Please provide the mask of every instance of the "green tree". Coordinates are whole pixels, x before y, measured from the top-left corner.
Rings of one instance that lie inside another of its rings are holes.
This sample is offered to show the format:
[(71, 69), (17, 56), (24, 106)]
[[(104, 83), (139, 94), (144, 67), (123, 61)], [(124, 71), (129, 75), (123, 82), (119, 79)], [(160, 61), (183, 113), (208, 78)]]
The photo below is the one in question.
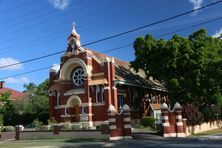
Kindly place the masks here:
[(25, 89), (26, 88), (25, 92), (27, 93), (29, 98), (29, 102), (26, 107), (26, 111), (29, 112), (36, 113), (47, 112), (48, 110), (48, 97), (47, 92), (49, 81), (48, 79), (46, 80), (38, 86), (37, 86), (33, 83), (29, 83), (28, 85), (24, 85)]
[[(47, 90), (48, 88), (49, 80), (47, 79), (42, 83), (38, 85), (38, 86), (33, 83), (31, 83), (23, 86), (26, 88), (25, 92), (27, 93), (29, 98), (27, 103), (25, 107), (25, 117), (27, 114), (27, 119), (28, 117), (31, 121), (34, 117), (37, 118), (45, 123), (47, 122), (48, 118), (48, 107), (49, 109), (48, 98)], [(30, 117), (31, 116), (33, 117)]]
[(221, 80), (222, 74), (222, 40), (208, 36), (206, 30), (201, 29), (189, 36), (188, 38), (177, 35), (173, 35), (171, 39), (167, 40), (153, 38), (151, 35), (147, 35), (145, 38), (141, 37), (137, 38), (134, 43), (135, 55), (135, 60), (131, 62), (132, 67), (137, 70), (139, 69), (143, 69), (148, 77), (151, 76), (158, 80), (162, 82), (168, 90), (171, 102), (173, 103), (177, 101), (184, 103), (185, 102), (193, 102), (200, 105), (216, 103), (222, 105), (222, 91), (221, 93), (222, 84)]
[(11, 91), (7, 91), (5, 92), (1, 92), (0, 95), (0, 102), (4, 102), (9, 100), (11, 96)]

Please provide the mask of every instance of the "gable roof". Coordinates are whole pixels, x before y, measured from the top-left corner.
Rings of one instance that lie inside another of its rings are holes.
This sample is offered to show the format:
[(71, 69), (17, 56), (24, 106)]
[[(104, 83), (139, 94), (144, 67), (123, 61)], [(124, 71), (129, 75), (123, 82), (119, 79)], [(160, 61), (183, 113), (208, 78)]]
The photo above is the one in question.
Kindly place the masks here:
[[(115, 78), (116, 83), (127, 84), (125, 85), (130, 85), (147, 88), (156, 90), (167, 91), (165, 87), (159, 81), (151, 79), (146, 79), (146, 75), (144, 71), (140, 69), (137, 73), (133, 68), (132, 69), (129, 62), (126, 62), (116, 58), (114, 58), (115, 62)], [(111, 57), (106, 55), (92, 50), (87, 48), (84, 49), (91, 51), (95, 57), (101, 61), (102, 62), (107, 62), (106, 57), (111, 58), (113, 57)]]
[(151, 102), (150, 106), (152, 110), (160, 110), (161, 104), (157, 103), (158, 104), (152, 104)]
[(10, 100), (16, 101), (17, 100), (23, 100), (26, 95), (25, 93), (19, 91), (9, 88), (8, 88), (2, 87), (4, 88), (0, 88), (0, 94), (4, 92), (6, 92), (10, 91), (11, 93)]

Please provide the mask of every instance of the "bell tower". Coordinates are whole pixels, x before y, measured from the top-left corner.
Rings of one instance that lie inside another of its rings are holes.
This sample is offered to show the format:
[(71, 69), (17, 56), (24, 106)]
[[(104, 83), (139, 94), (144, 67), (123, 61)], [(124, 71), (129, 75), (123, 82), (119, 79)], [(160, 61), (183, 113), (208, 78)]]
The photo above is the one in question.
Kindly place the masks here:
[(68, 38), (68, 47), (67, 51), (72, 52), (76, 51), (81, 45), (80, 42), (80, 36), (76, 31), (76, 25), (73, 21), (72, 31), (69, 37)]

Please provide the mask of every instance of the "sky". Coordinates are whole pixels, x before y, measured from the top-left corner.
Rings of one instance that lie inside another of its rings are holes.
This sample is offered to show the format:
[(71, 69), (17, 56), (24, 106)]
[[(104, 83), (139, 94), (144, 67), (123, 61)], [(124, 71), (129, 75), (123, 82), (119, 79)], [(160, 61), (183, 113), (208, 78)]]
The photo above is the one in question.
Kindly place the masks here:
[[(168, 18), (187, 11), (192, 10), (219, 0), (34, 0), (0, 0), (0, 67), (11, 64), (20, 62), (60, 51), (66, 50), (67, 46), (67, 39), (71, 32), (72, 28), (72, 23), (75, 22), (77, 31), (81, 38), (82, 45), (101, 39), (142, 26), (164, 19)], [(188, 27), (218, 17), (222, 17), (222, 3), (218, 4), (189, 14), (181, 17), (142, 29), (131, 33), (108, 40), (85, 46), (99, 52), (102, 52), (132, 43), (139, 36), (143, 36), (150, 34), (157, 38), (163, 38), (167, 41), (173, 35), (161, 36), (162, 35), (185, 27), (189, 28), (176, 33), (185, 37), (201, 28), (206, 28), (209, 36), (218, 36), (222, 31), (222, 19), (198, 26), (194, 27)], [(0, 68), (0, 79), (14, 75), (54, 65), (60, 63), (60, 57), (64, 54), (59, 54), (50, 57), (9, 67)], [(23, 84), (34, 83), (37, 85), (41, 83), (49, 77), (49, 67), (43, 70), (15, 77), (4, 79), (6, 87), (12, 88), (20, 91), (24, 90)], [(122, 48), (104, 53), (128, 62), (134, 60), (134, 50), (132, 46)]]

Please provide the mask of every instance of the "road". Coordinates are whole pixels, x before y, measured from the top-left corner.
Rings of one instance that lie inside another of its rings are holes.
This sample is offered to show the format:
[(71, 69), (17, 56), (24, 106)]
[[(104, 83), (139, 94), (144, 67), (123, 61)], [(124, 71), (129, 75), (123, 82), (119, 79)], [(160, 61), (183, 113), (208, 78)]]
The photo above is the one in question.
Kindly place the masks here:
[(0, 143), (0, 147), (3, 148), (18, 148), (22, 147), (29, 148), (62, 148), (83, 147), (95, 148), (102, 147), (111, 147), (132, 148), (141, 148), (145, 147), (156, 148), (222, 148), (222, 140), (203, 140), (201, 141), (197, 139), (199, 138), (164, 138), (160, 136), (154, 135), (156, 134), (140, 133), (133, 133), (134, 140), (109, 141), (94, 142), (86, 141), (77, 142), (69, 141), (63, 141), (65, 140), (59, 141), (59, 140), (52, 142), (54, 141), (46, 140), (37, 140), (33, 141), (29, 140), (19, 141), (7, 141)]

